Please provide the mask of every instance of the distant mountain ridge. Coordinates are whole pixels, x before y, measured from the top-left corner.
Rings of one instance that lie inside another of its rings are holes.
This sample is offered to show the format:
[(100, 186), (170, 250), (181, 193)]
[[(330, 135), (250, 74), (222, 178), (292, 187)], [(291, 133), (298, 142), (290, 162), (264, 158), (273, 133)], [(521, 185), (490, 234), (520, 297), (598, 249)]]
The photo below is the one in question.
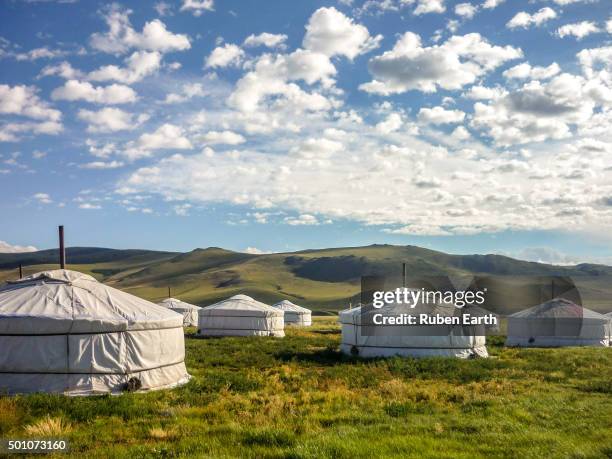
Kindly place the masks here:
[[(122, 250), (102, 248), (72, 247), (67, 249), (67, 267), (94, 275), (98, 279), (116, 287), (157, 302), (167, 296), (169, 287), (172, 295), (196, 304), (205, 305), (237, 293), (245, 293), (267, 302), (289, 299), (320, 310), (343, 309), (359, 291), (360, 276), (372, 274), (394, 276), (401, 274), (402, 263), (406, 263), (408, 275), (429, 276), (446, 275), (467, 278), (474, 276), (565, 276), (577, 279), (581, 282), (581, 290), (590, 305), (601, 310), (612, 309), (612, 267), (592, 264), (582, 264), (574, 266), (558, 266), (514, 259), (503, 255), (454, 255), (415, 246), (372, 245), (364, 247), (346, 247), (306, 250), (296, 252), (254, 255), (213, 247), (182, 253), (142, 250)], [(16, 268), (21, 261), (27, 273), (57, 268), (58, 250), (44, 251), (18, 254), (0, 254), (0, 280), (14, 278)]]

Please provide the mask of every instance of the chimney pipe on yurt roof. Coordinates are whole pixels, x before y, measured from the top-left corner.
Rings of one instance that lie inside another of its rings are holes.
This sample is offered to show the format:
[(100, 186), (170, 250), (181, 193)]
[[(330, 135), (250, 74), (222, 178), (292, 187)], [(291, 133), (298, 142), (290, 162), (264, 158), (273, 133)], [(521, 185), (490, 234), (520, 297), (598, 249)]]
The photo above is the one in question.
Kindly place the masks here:
[(65, 269), (65, 255), (64, 234), (64, 226), (60, 224), (59, 229), (59, 257), (60, 267), (61, 269)]

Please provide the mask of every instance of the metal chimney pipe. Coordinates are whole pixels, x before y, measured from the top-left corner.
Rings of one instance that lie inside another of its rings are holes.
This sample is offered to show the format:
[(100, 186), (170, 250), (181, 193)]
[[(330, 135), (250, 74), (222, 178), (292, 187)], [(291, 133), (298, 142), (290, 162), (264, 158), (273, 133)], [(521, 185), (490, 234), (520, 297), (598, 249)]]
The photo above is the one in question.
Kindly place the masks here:
[(403, 286), (405, 289), (406, 285), (406, 263), (403, 263), (402, 266), (402, 276)]
[(19, 263), (19, 279), (22, 279), (23, 277), (23, 272), (22, 263)]
[(61, 269), (65, 269), (65, 255), (64, 234), (64, 226), (60, 224), (59, 229), (59, 255), (60, 267)]
[(171, 290), (169, 286), (168, 287), (168, 298), (171, 298)]

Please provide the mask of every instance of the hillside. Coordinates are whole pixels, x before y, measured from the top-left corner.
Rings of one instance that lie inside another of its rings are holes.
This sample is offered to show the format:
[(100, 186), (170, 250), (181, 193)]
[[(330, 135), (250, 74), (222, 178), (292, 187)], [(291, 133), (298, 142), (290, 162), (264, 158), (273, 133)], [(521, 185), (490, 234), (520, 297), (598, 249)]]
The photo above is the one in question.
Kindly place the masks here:
[[(498, 301), (505, 304), (519, 282), (536, 282), (539, 276), (563, 276), (573, 279), (579, 288), (585, 304), (594, 309), (608, 312), (612, 307), (612, 267), (597, 265), (557, 266), (518, 260), (498, 255), (453, 255), (414, 246), (373, 245), (365, 247), (334, 248), (262, 255), (246, 254), (213, 247), (180, 254), (139, 250), (122, 250), (87, 248), (71, 248), (67, 250), (67, 258), (70, 268), (88, 273), (113, 286), (154, 301), (164, 299), (170, 286), (172, 295), (196, 304), (205, 305), (238, 293), (244, 293), (266, 302), (288, 299), (320, 311), (336, 311), (344, 308), (359, 293), (361, 275), (383, 275), (397, 278), (401, 277), (402, 263), (406, 263), (409, 278), (424, 276), (451, 276), (454, 282), (466, 285), (476, 276), (480, 277), (480, 284), (490, 286), (492, 282), (487, 276), (502, 276), (503, 282), (497, 287)], [(56, 267), (57, 251), (51, 250), (26, 254), (0, 254), (0, 280), (15, 278), (15, 267), (20, 261), (26, 265), (26, 274)], [(502, 305), (509, 311), (524, 305), (517, 299), (516, 304)]]

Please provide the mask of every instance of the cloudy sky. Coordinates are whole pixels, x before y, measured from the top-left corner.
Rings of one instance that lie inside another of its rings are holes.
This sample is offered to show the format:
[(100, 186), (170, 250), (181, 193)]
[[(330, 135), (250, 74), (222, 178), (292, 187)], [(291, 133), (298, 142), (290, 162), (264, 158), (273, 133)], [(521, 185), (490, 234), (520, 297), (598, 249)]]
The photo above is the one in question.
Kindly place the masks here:
[(414, 244), (456, 253), (505, 253), (529, 259), (562, 262), (612, 260), (612, 6), (608, 0), (307, 0), (196, 0), (120, 3), (5, 0), (0, 7), (0, 215), (0, 251), (21, 251), (55, 246), (55, 225), (65, 224), (70, 245), (186, 250), (213, 245), (239, 250), (270, 251), (377, 243)]

